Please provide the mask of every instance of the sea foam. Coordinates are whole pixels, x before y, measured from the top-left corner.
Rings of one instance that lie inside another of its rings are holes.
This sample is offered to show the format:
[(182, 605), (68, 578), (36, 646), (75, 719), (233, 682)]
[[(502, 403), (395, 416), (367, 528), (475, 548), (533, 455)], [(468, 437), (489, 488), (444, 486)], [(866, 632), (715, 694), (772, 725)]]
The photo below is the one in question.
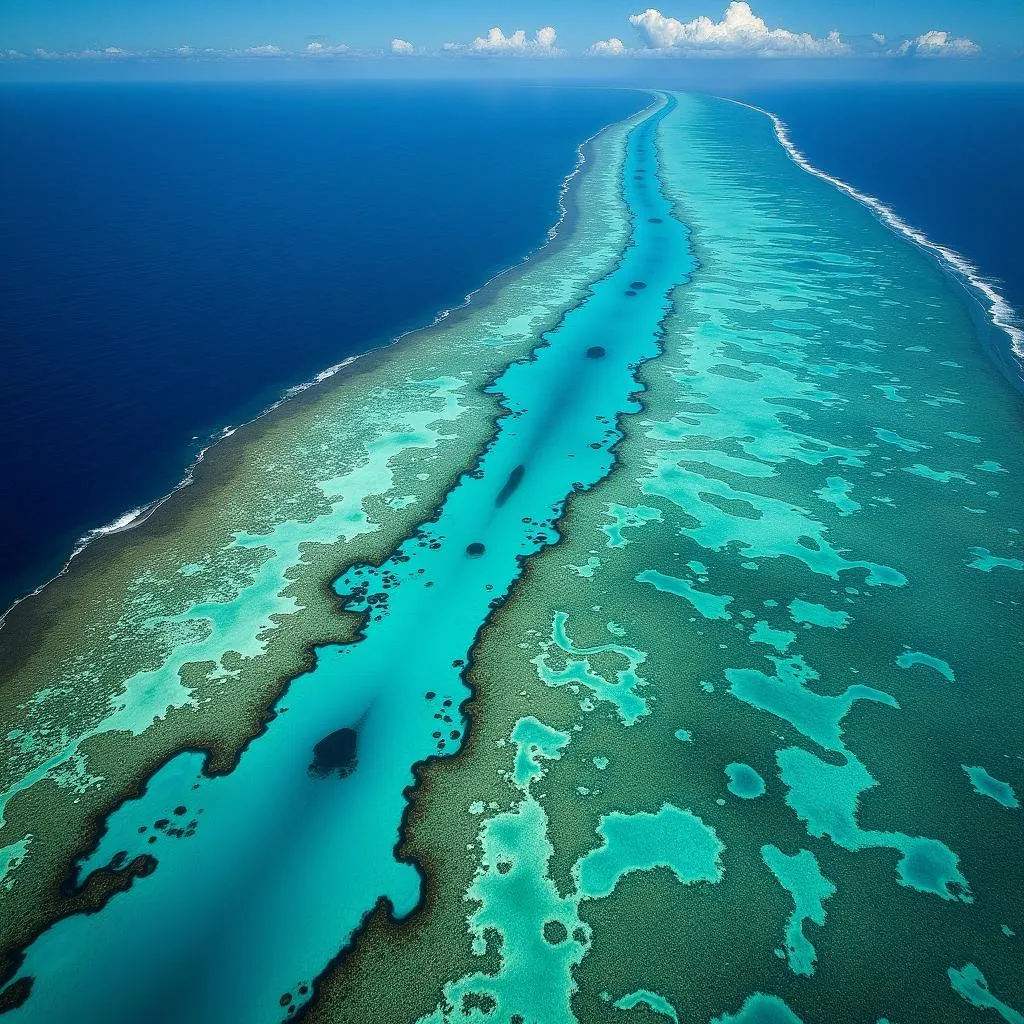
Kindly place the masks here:
[(730, 102), (762, 114), (771, 120), (777, 138), (792, 160), (805, 171), (827, 182), (869, 208), (882, 222), (937, 258), (986, 306), (988, 317), (994, 325), (1008, 336), (1012, 350), (1019, 363), (1017, 367), (1018, 375), (1024, 383), (1024, 330), (1015, 311), (998, 290), (994, 282), (983, 275), (978, 267), (965, 257), (950, 248), (932, 240), (920, 230), (909, 224), (882, 201), (825, 172), (811, 163), (791, 139), (788, 127), (776, 114), (752, 104), (726, 98)]

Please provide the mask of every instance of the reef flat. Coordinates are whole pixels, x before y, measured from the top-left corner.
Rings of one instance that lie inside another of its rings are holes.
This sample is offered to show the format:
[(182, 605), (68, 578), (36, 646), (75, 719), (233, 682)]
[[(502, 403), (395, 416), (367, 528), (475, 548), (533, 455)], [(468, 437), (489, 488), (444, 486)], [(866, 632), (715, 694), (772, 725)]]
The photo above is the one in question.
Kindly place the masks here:
[(562, 1022), (655, 1019), (745, 1022), (1021, 1019), (1021, 794), (1024, 790), (1021, 598), (1022, 402), (987, 356), (970, 298), (942, 266), (841, 191), (793, 163), (760, 112), (708, 98), (667, 96), (594, 140), (569, 198), (574, 214), (561, 238), (450, 321), (411, 337), (240, 435), (142, 529), (96, 545), (70, 574), (18, 609), (1, 632), (6, 730), (3, 878), (11, 1019)]

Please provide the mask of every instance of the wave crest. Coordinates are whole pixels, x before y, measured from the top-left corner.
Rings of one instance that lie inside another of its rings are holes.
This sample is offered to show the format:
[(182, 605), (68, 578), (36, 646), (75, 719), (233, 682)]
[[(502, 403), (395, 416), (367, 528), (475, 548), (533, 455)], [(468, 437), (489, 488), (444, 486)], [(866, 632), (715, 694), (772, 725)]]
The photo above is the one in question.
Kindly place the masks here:
[(936, 242), (908, 223), (882, 201), (825, 172), (811, 163), (791, 139), (787, 125), (773, 112), (738, 100), (725, 98), (729, 102), (757, 112), (769, 118), (773, 125), (776, 137), (792, 160), (805, 171), (830, 184), (870, 209), (882, 222), (937, 258), (981, 300), (993, 325), (1008, 336), (1011, 349), (1018, 362), (1017, 369), (1019, 378), (1024, 384), (1024, 329), (1014, 309), (998, 290), (994, 281), (986, 277), (972, 261), (946, 246)]

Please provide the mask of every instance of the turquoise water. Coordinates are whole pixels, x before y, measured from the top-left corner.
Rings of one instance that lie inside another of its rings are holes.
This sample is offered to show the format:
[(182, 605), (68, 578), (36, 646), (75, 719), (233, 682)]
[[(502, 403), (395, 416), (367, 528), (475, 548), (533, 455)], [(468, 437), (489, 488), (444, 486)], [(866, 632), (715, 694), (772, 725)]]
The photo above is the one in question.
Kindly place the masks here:
[[(58, 921), (30, 947), (20, 973), (34, 988), (17, 1015), (26, 1020), (372, 1020), (377, 1024), (556, 1024), (653, 1018), (739, 1024), (1020, 1019), (1020, 828), (1024, 565), (1019, 535), (1024, 475), (1019, 397), (993, 367), (967, 296), (940, 264), (834, 186), (792, 162), (763, 115), (733, 104), (686, 96), (667, 98), (613, 144), (625, 165), (596, 195), (621, 192), (631, 226), (619, 235), (615, 203), (580, 207), (622, 243), (621, 260), (584, 278), (595, 283), (527, 357), (500, 370), (488, 389), (506, 409), (482, 453), (464, 444), (466, 470), (421, 527), (333, 579), (334, 594), (366, 616), (358, 642), (318, 647), (315, 666), (292, 683), (229, 774), (206, 778), (198, 754), (179, 754), (115, 812), (77, 877), (152, 853), (156, 868), (96, 914)], [(118, 718), (144, 739), (154, 717), (190, 699), (188, 666), (212, 656), (229, 685), (246, 686), (248, 657), (294, 600), (282, 586), (306, 538), (366, 532), (373, 500), (398, 510), (433, 467), (438, 445), (482, 399), (444, 352), (394, 400), (416, 409), (397, 429), (388, 406), (372, 427), (384, 458), (321, 484), (329, 511), (235, 534), (230, 550), (266, 552), (253, 584), (231, 600), (197, 603), (174, 622), (210, 622), (206, 636), (181, 631), (160, 670), (129, 679)], [(10, 819), (53, 778), (66, 799), (93, 786), (75, 743), (65, 739), (62, 763), (28, 772)], [(11, 831), (15, 888), (35, 864), (33, 836)], [(481, 331), (482, 353), (499, 358), (508, 323)], [(406, 447), (418, 460), (395, 476), (388, 455)]]
[[(380, 897), (388, 898), (399, 916), (408, 913), (420, 898), (418, 873), (392, 857), (414, 762), (459, 746), (466, 724), (455, 709), (468, 695), (460, 675), (481, 624), (521, 571), (522, 560), (558, 538), (553, 525), (570, 493), (591, 486), (611, 470), (618, 414), (636, 408), (636, 365), (657, 355), (659, 326), (669, 310), (668, 295), (692, 269), (686, 235), (660, 191), (654, 137), (671, 100), (634, 130), (629, 139), (623, 189), (633, 219), (631, 241), (617, 269), (551, 333), (529, 361), (511, 366), (494, 385), (508, 411), (487, 454), (448, 497), (437, 518), (379, 568), (353, 568), (335, 587), (356, 608), (369, 609), (365, 640), (319, 650), (315, 669), (292, 683), (266, 733), (254, 740), (231, 775), (204, 778), (200, 755), (182, 754), (154, 776), (143, 795), (112, 814), (99, 847), (80, 865), (79, 878), (112, 861), (153, 853), (158, 869), (95, 916), (72, 918), (50, 929), (30, 948), (21, 973), (35, 978), (31, 997), (14, 1019), (130, 1021), (151, 1013), (154, 993), (173, 990), (173, 1014), (181, 1018), (271, 1019), (305, 1001), (311, 984)], [(345, 729), (354, 730), (355, 750), (339, 771), (309, 771), (317, 743)], [(438, 390), (459, 383), (438, 379)], [(401, 654), (415, 634), (415, 649)]]

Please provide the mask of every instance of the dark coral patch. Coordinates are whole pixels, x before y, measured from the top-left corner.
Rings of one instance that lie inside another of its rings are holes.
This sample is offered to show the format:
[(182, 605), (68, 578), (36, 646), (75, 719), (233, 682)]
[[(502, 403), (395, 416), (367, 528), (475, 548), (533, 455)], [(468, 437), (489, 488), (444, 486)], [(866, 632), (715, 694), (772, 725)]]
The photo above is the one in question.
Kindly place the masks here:
[(606, 354), (605, 348), (601, 346), (592, 346), (586, 350), (586, 357), (593, 359), (603, 358)]
[(511, 471), (507, 480), (495, 500), (496, 507), (502, 507), (515, 490), (519, 487), (525, 473), (525, 465), (518, 465)]
[(479, 1010), (481, 1014), (488, 1016), (492, 1014), (497, 1007), (497, 1003), (493, 997), (485, 993), (467, 993), (463, 996), (462, 1003), (462, 1011), (463, 1015), (468, 1016), (475, 1010)]
[(635, 281), (631, 283), (630, 288), (638, 291), (647, 288), (646, 282), (640, 281)]
[(478, 542), (473, 542), (466, 546), (466, 553), (471, 557), (480, 557), (485, 551), (485, 544)]
[(31, 976), (23, 976), (0, 993), (0, 1014), (6, 1013), (22, 1006), (30, 995), (34, 980)]
[(332, 777), (343, 779), (350, 775), (357, 767), (357, 732), (350, 728), (343, 728), (326, 736), (315, 745), (313, 751), (313, 759), (308, 768), (308, 773), (314, 777), (324, 779)]

